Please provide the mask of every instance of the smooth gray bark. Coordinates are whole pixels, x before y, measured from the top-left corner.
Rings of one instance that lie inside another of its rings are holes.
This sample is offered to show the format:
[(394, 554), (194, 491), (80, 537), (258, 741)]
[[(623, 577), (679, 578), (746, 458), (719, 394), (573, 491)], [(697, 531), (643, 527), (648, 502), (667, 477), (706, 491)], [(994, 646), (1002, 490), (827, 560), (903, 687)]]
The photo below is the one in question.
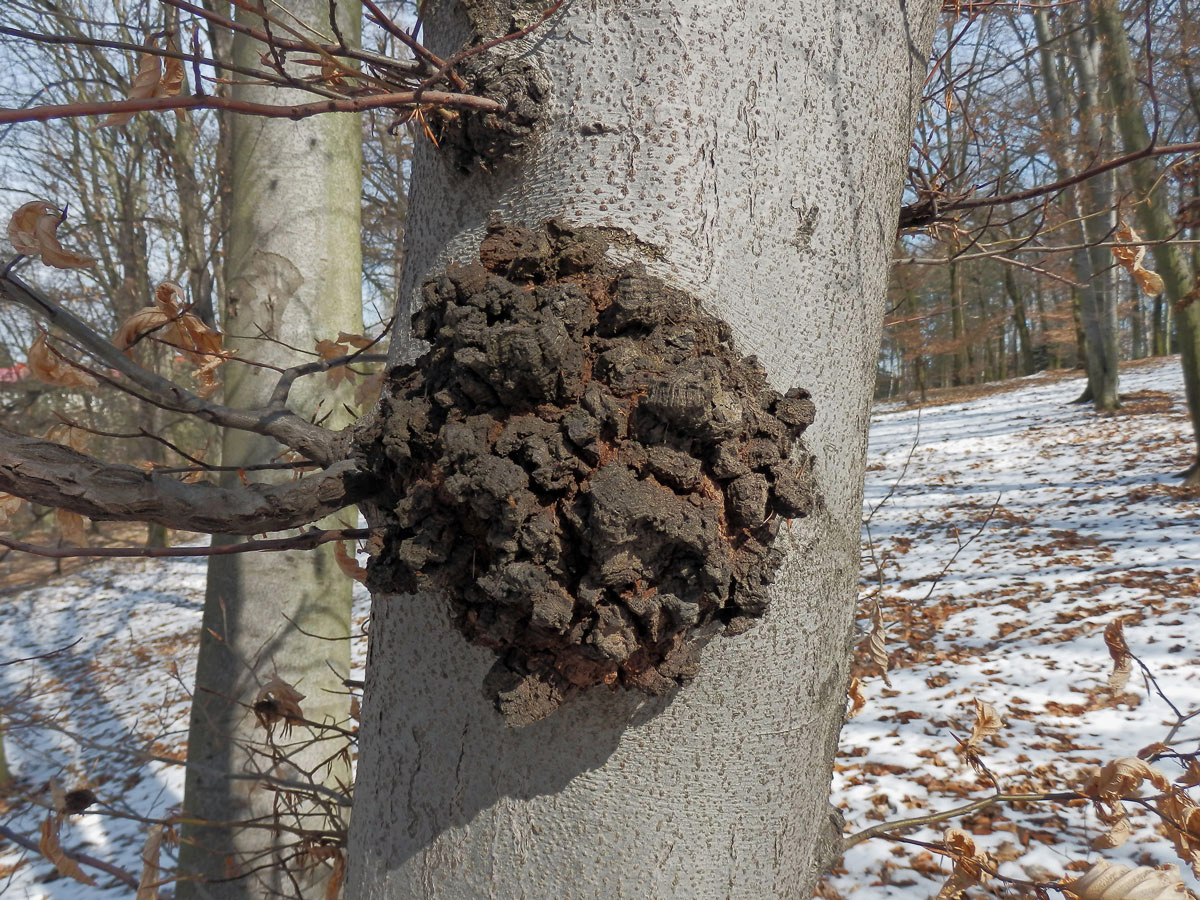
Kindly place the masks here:
[[(356, 898), (531, 898), (808, 898), (836, 833), (827, 802), (832, 757), (842, 718), (854, 597), (866, 434), (890, 252), (895, 240), (901, 181), (938, 4), (753, 0), (734, 5), (685, 0), (578, 0), (529, 44), (553, 90), (544, 131), (522, 160), (462, 176), (427, 143), (417, 150), (403, 296), (448, 260), (472, 258), (490, 216), (532, 225), (551, 217), (612, 228), (626, 254), (701, 298), (708, 310), (730, 322), (742, 352), (757, 353), (777, 388), (810, 388), (819, 411), (804, 440), (817, 454), (823, 511), (781, 535), (788, 556), (767, 618), (747, 634), (708, 645), (698, 680), (667, 699), (596, 689), (526, 729), (506, 730), (480, 686), (493, 656), (468, 644), (450, 627), (445, 600), (435, 596), (375, 598), (347, 894)], [(431, 2), (426, 20), (438, 52), (449, 52), (463, 36), (455, 2)]]
[[(1090, 260), (1091, 282), (1081, 295), (1084, 324), (1087, 334), (1087, 369), (1094, 407), (1098, 410), (1110, 410), (1119, 407), (1119, 355), (1116, 284), (1112, 270), (1115, 264), (1111, 251), (1098, 245), (1112, 236), (1116, 227), (1116, 212), (1114, 208), (1114, 172), (1087, 180), (1086, 184), (1090, 207), (1082, 216)], [(1081, 154), (1103, 158), (1112, 146), (1106, 113), (1100, 99), (1098, 68), (1100, 48), (1089, 22), (1084, 21), (1081, 27), (1067, 32), (1076, 74), (1077, 112), (1083, 144)]]
[(1030, 375), (1036, 371), (1033, 349), (1024, 296), (1019, 287), (1011, 266), (1005, 266), (1004, 271), (1005, 286), (1012, 308), (1012, 317), (1017, 336), (1017, 343), (1022, 375)]
[[(352, 582), (338, 570), (330, 545), (314, 551), (212, 557), (210, 563), (191, 723), (185, 809), (187, 817), (226, 824), (247, 821), (320, 831), (345, 827), (344, 810), (334, 807), (332, 820), (319, 805), (300, 799), (292, 806), (285, 796), (244, 775), (266, 774), (300, 783), (313, 782), (345, 791), (350, 781), (345, 739), (331, 732), (297, 726), (287, 730), (278, 725), (270, 739), (250, 708), (263, 685), (277, 675), (306, 696), (300, 705), (307, 720), (346, 726), (350, 706), (342, 680), (348, 677)], [(286, 367), (305, 361), (284, 345), (310, 350), (318, 340), (362, 330), (360, 233), (361, 125), (358, 115), (335, 115), (295, 123), (238, 117), (230, 120), (230, 229), (228, 234), (223, 325), (240, 356)], [(185, 828), (180, 868), (200, 881), (180, 883), (179, 897), (249, 898), (295, 894), (295, 884), (319, 897), (324, 892), (294, 859), (300, 839), (296, 834), (235, 826)], [(300, 379), (290, 393), (290, 408), (333, 429), (347, 423), (347, 390), (331, 390), (325, 374)], [(225, 365), (226, 401), (232, 406), (265, 405), (277, 380), (271, 371), (232, 363)], [(267, 462), (284, 449), (267, 437), (232, 430), (224, 435), (222, 463), (244, 465)], [(287, 8), (323, 31), (329, 28), (327, 0), (300, 0)], [(357, 3), (339, 3), (343, 34), (356, 41), (359, 17)], [(240, 98), (287, 102), (274, 90), (243, 86), (234, 91)], [(247, 65), (262, 47), (235, 38), (234, 55)], [(262, 333), (282, 343), (254, 338)], [(318, 868), (316, 882), (329, 873)]]
[[(1152, 158), (1142, 158), (1129, 167), (1130, 179), (1139, 200), (1136, 204), (1137, 219), (1146, 240), (1154, 242), (1150, 249), (1156, 269), (1165, 284), (1164, 296), (1168, 310), (1188, 292), (1196, 273), (1190, 272), (1185, 252), (1170, 239), (1177, 231), (1168, 208), (1167, 195), (1156, 164)], [(1093, 5), (1104, 48), (1106, 80), (1125, 151), (1131, 152), (1147, 146), (1153, 141), (1144, 116), (1128, 41), (1119, 9), (1111, 0), (1095, 0)], [(1200, 447), (1200, 304), (1192, 303), (1175, 316), (1188, 409), (1196, 441)], [(1200, 456), (1185, 472), (1188, 484), (1200, 484), (1200, 460)]]
[[(1080, 355), (1088, 376), (1088, 386), (1085, 396), (1100, 410), (1116, 408), (1119, 404), (1116, 299), (1105, 271), (1112, 265), (1111, 255), (1106, 249), (1088, 246), (1106, 239), (1112, 232), (1111, 192), (1098, 185), (1090, 185), (1090, 193), (1093, 209), (1090, 214), (1084, 210), (1076, 187), (1067, 188), (1065, 195), (1068, 215), (1075, 223), (1077, 248), (1071, 255), (1076, 281), (1083, 285), (1078, 291), (1080, 316), (1084, 340), (1080, 342)], [(1046, 9), (1036, 9), (1033, 15), (1039, 46), (1039, 59), (1048, 103), (1053, 120), (1063, 132), (1060, 151), (1054, 155), (1056, 176), (1061, 180), (1074, 173), (1078, 165), (1069, 147), (1069, 115), (1062, 78), (1052, 45), (1055, 38)], [(1078, 111), (1088, 153), (1097, 153), (1101, 134), (1092, 49), (1072, 32), (1071, 42), (1077, 77), (1086, 86)]]

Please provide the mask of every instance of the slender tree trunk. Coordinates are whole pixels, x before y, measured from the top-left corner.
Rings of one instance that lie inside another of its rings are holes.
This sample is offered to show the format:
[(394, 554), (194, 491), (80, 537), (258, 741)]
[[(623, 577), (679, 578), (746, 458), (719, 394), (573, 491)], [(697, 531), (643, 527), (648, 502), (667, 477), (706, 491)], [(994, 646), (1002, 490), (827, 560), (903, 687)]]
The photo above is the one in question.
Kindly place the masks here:
[[(1194, 275), (1188, 268), (1186, 255), (1176, 243), (1167, 242), (1176, 230), (1167, 206), (1167, 195), (1152, 159), (1141, 159), (1129, 167), (1129, 177), (1139, 200), (1136, 206), (1138, 221), (1147, 240), (1155, 242), (1151, 249), (1157, 271), (1165, 283), (1164, 295), (1168, 305), (1173, 305), (1190, 289)], [(1143, 114), (1127, 37), (1119, 9), (1113, 0), (1094, 0), (1097, 24), (1103, 43), (1105, 66), (1113, 107), (1126, 153), (1141, 149), (1152, 141)], [(1193, 303), (1175, 315), (1186, 397), (1196, 440), (1200, 443), (1200, 304)], [(1200, 467), (1194, 464), (1186, 473), (1189, 483), (1200, 482)]]
[(1011, 266), (1005, 266), (1004, 273), (1006, 291), (1012, 306), (1012, 316), (1017, 335), (1017, 342), (1022, 374), (1027, 375), (1033, 374), (1036, 370), (1032, 342), (1024, 298), (1019, 289)]
[[(1065, 192), (1070, 217), (1077, 222), (1078, 249), (1072, 253), (1072, 262), (1077, 282), (1085, 286), (1077, 291), (1077, 334), (1082, 333), (1083, 339), (1077, 340), (1081, 361), (1088, 375), (1088, 387), (1081, 400), (1090, 400), (1098, 410), (1112, 409), (1119, 405), (1115, 298), (1105, 288), (1107, 281), (1102, 274), (1111, 263), (1108, 252), (1092, 246), (1109, 232), (1111, 193), (1094, 186), (1089, 194), (1093, 208), (1090, 215), (1084, 210), (1077, 189), (1071, 188)], [(1101, 146), (1102, 133), (1095, 96), (1095, 76), (1091, 48), (1071, 29), (1070, 34), (1076, 74), (1082, 88), (1078, 109), (1081, 132), (1088, 153), (1097, 152)], [(1061, 129), (1068, 129), (1069, 117), (1058, 66), (1051, 48), (1052, 33), (1048, 14), (1044, 8), (1034, 11), (1035, 27), (1040, 45), (1039, 56), (1051, 114)], [(1074, 167), (1063, 152), (1055, 156), (1056, 173), (1060, 179), (1070, 176)]]
[(12, 775), (8, 765), (4, 743), (4, 735), (3, 724), (0, 722), (0, 790), (7, 788), (12, 780)]
[[(224, 823), (257, 820), (258, 828), (189, 825), (184, 829), (180, 868), (200, 881), (181, 881), (180, 898), (255, 898), (293, 892), (290, 878), (310, 883), (295, 857), (301, 838), (285, 829), (336, 830), (346, 827), (344, 806), (325, 807), (263, 787), (253, 776), (267, 774), (294, 782), (324, 784), (343, 791), (350, 781), (344, 740), (326, 731), (276, 726), (270, 738), (251, 709), (261, 689), (276, 675), (305, 695), (300, 705), (307, 720), (346, 726), (349, 709), (342, 681), (349, 675), (350, 581), (339, 571), (328, 544), (319, 551), (213, 557), (210, 562), (189, 744), (185, 807), (189, 820)], [(223, 324), (239, 356), (282, 366), (306, 361), (284, 345), (310, 350), (318, 340), (362, 330), (360, 233), (361, 123), (358, 115), (329, 115), (298, 122), (237, 118), (230, 119), (230, 223), (227, 243)], [(321, 375), (299, 380), (291, 394), (291, 409), (335, 427), (349, 419), (341, 404), (350, 398)], [(226, 402), (236, 407), (264, 404), (275, 382), (267, 370), (231, 362), (224, 367)], [(224, 465), (267, 463), (281, 451), (275, 442), (240, 432), (226, 432), (221, 454)], [(327, 0), (298, 0), (288, 10), (323, 31), (329, 28)], [(350, 42), (358, 40), (358, 3), (338, 3), (342, 32)], [(239, 37), (233, 53), (244, 64), (254, 64), (260, 47)], [(234, 89), (235, 97), (261, 100), (262, 89), (244, 84)], [(285, 102), (272, 91), (269, 102)], [(260, 826), (281, 824), (279, 832)], [(280, 343), (257, 338), (269, 334)]]
[(1128, 287), (1129, 305), (1130, 313), (1129, 317), (1131, 336), (1131, 358), (1136, 359), (1147, 357), (1145, 317), (1141, 294), (1136, 282), (1130, 280)]
[[(1088, 374), (1096, 410), (1110, 410), (1119, 407), (1119, 351), (1116, 289), (1111, 270), (1114, 264), (1111, 251), (1099, 245), (1115, 233), (1116, 221), (1114, 204), (1113, 174), (1089, 179), (1086, 184), (1090, 207), (1083, 219), (1091, 274), (1089, 289), (1080, 293), (1084, 325), (1088, 338)], [(1089, 22), (1085, 27), (1068, 31), (1068, 39), (1074, 59), (1078, 99), (1077, 113), (1082, 141), (1081, 154), (1103, 157), (1112, 145), (1106, 125), (1104, 108), (1100, 101), (1098, 75), (1099, 47)]]
[[(507, 729), (480, 687), (495, 657), (466, 643), (449, 622), (444, 597), (376, 597), (362, 724), (348, 894), (361, 900), (644, 898), (809, 898), (841, 830), (827, 802), (832, 757), (842, 717), (855, 584), (866, 429), (901, 182), (937, 4), (755, 0), (733, 6), (693, 0), (571, 3), (527, 49), (546, 74), (548, 119), (522, 159), (462, 175), (429, 143), (417, 148), (403, 298), (449, 261), (475, 258), (484, 228), (493, 216), (533, 226), (552, 217), (607, 229), (621, 250), (701, 299), (708, 311), (728, 321), (741, 352), (758, 354), (774, 385), (810, 388), (819, 412), (805, 439), (816, 454), (823, 511), (780, 532), (787, 557), (767, 619), (737, 638), (718, 638), (706, 648), (696, 680), (665, 699), (594, 688), (537, 724)], [(432, 2), (425, 11), (434, 51), (449, 54), (463, 40), (457, 3)]]
[(951, 384), (955, 386), (962, 386), (970, 380), (973, 361), (969, 357), (969, 340), (966, 334), (965, 312), (963, 304), (960, 265), (954, 261), (948, 264), (949, 274), (949, 297), (951, 308), (951, 321), (953, 345)]
[[(1071, 294), (1071, 303), (1076, 343), (1076, 359), (1075, 368), (1085, 369), (1089, 358), (1088, 337), (1083, 322), (1081, 297), (1082, 291), (1072, 287)], [(1092, 387), (1090, 378), (1084, 396), (1079, 400), (1091, 402), (1092, 397)]]

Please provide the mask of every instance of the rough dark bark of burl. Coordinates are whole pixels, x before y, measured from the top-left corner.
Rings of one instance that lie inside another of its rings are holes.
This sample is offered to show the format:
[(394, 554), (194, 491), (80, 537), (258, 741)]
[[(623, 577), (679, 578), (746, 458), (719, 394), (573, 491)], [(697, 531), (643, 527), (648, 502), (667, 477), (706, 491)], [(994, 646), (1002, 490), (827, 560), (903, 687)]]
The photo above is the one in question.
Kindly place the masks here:
[(576, 691), (603, 684), (665, 694), (695, 674), (699, 649), (717, 633), (739, 634), (766, 612), (769, 585), (783, 558), (771, 545), (783, 522), (810, 514), (816, 501), (811, 458), (798, 440), (815, 412), (805, 390), (773, 391), (758, 360), (736, 353), (728, 325), (700, 310), (694, 298), (633, 266), (619, 267), (606, 260), (606, 233), (551, 221), (537, 231), (495, 224), (482, 242), (477, 263), (451, 266), (424, 286), (424, 308), (414, 316), (414, 333), (432, 346), (415, 364), (394, 368), (376, 417), (357, 436), (370, 466), (390, 487), (390, 498), (377, 498), (389, 537), (369, 566), (371, 587), (378, 595), (434, 588), (448, 595), (455, 623), (470, 641), (495, 649), (498, 659), (485, 687), (510, 725), (542, 719)]

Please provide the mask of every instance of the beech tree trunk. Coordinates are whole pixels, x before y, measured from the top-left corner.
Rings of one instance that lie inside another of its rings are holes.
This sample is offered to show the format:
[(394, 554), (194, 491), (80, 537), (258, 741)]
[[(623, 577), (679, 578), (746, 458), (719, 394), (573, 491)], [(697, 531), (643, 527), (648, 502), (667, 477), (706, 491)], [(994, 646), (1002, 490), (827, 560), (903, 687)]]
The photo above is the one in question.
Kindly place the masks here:
[(1017, 343), (1022, 375), (1030, 375), (1037, 371), (1024, 296), (1021, 292), (1011, 266), (1005, 266), (1004, 273), (1006, 290), (1012, 306), (1012, 317), (1017, 335)]
[[(1129, 166), (1130, 179), (1137, 195), (1136, 214), (1145, 239), (1154, 242), (1150, 249), (1156, 269), (1165, 284), (1164, 296), (1168, 310), (1187, 293), (1195, 276), (1189, 269), (1186, 255), (1178, 245), (1167, 240), (1177, 232), (1168, 207), (1168, 197), (1154, 160), (1146, 157)], [(1119, 9), (1112, 0), (1095, 0), (1093, 5), (1103, 45), (1107, 83), (1125, 152), (1132, 152), (1149, 146), (1151, 138), (1143, 113), (1127, 37)], [(1200, 304), (1192, 303), (1175, 316), (1186, 398), (1196, 440), (1200, 446)], [(1200, 457), (1186, 472), (1188, 483), (1200, 483), (1200, 462)]]
[[(866, 430), (904, 167), (938, 4), (751, 0), (734, 5), (685, 0), (582, 0), (567, 5), (533, 39), (504, 51), (527, 53), (544, 71), (548, 95), (539, 132), (515, 160), (462, 174), (442, 150), (422, 142), (415, 158), (400, 323), (420, 283), (451, 260), (472, 260), (489, 219), (534, 226), (550, 218), (609, 229), (615, 251), (700, 298), (708, 311), (730, 323), (740, 352), (757, 354), (776, 389), (798, 386), (811, 390), (818, 414), (804, 441), (815, 454), (822, 508), (779, 534), (786, 557), (766, 619), (742, 636), (717, 638), (704, 650), (697, 680), (665, 698), (594, 688), (543, 720), (516, 730), (505, 726), (481, 685), (495, 658), (452, 629), (444, 596), (375, 597), (351, 840), (349, 895), (356, 898), (782, 898), (810, 898), (818, 872), (837, 856), (841, 822), (827, 802), (833, 753), (843, 714), (856, 579)], [(425, 5), (425, 23), (435, 52), (451, 54), (468, 36), (463, 6), (477, 16), (510, 11), (513, 3), (436, 1)]]
[[(1111, 263), (1111, 255), (1104, 249), (1089, 246), (1106, 238), (1111, 231), (1111, 192), (1092, 184), (1090, 191), (1094, 215), (1088, 219), (1075, 186), (1065, 192), (1069, 218), (1075, 221), (1077, 249), (1071, 254), (1076, 281), (1083, 285), (1076, 293), (1077, 321), (1077, 341), (1080, 361), (1088, 375), (1088, 386), (1079, 402), (1092, 401), (1097, 410), (1115, 409), (1119, 405), (1116, 303), (1105, 271)], [(1064, 134), (1064, 150), (1055, 157), (1056, 176), (1061, 180), (1074, 173), (1075, 165), (1074, 154), (1068, 150), (1069, 115), (1060, 71), (1051, 46), (1053, 38), (1049, 16), (1045, 9), (1034, 10), (1035, 27), (1039, 42), (1039, 58), (1051, 114)], [(1095, 88), (1096, 78), (1091, 49), (1073, 30), (1072, 47), (1077, 75), (1083, 86), (1078, 112), (1081, 127), (1087, 134), (1085, 147), (1101, 147), (1101, 133)]]
[[(289, 811), (284, 796), (256, 781), (255, 775), (266, 774), (301, 784), (312, 780), (344, 791), (350, 780), (348, 758), (337, 757), (346, 742), (330, 733), (277, 725), (271, 740), (251, 709), (261, 688), (277, 675), (305, 696), (300, 705), (307, 720), (346, 726), (349, 708), (343, 681), (348, 676), (352, 581), (339, 571), (329, 544), (315, 550), (211, 557), (189, 740), (189, 751), (181, 866), (195, 881), (180, 881), (179, 897), (240, 898), (293, 895), (291, 876), (304, 885), (309, 878), (295, 859), (296, 835), (264, 828), (274, 822), (318, 831), (330, 824), (310, 803)], [(230, 213), (222, 326), (240, 357), (287, 367), (305, 361), (285, 345), (311, 350), (318, 340), (362, 331), (360, 234), (361, 124), (358, 115), (330, 115), (297, 122), (230, 117)], [(301, 379), (292, 391), (292, 408), (331, 427), (347, 424), (347, 390), (333, 391), (324, 375)], [(271, 371), (233, 362), (224, 366), (225, 402), (249, 408), (265, 402), (275, 381)], [(225, 431), (221, 463), (242, 466), (271, 462), (283, 450), (275, 441), (244, 432)], [(288, 10), (319, 28), (328, 29), (328, 0), (301, 0)], [(344, 35), (355, 41), (359, 25), (358, 3), (337, 4)], [(242, 85), (234, 90), (238, 97), (280, 102), (278, 91)], [(249, 65), (260, 49), (254, 42), (236, 38), (234, 55)], [(200, 826), (199, 822), (236, 823), (254, 820), (255, 826)], [(270, 473), (248, 473), (252, 481), (271, 481)], [(254, 338), (266, 333), (281, 343)], [(334, 518), (321, 524), (341, 528)]]
[[(1088, 247), (1091, 277), (1087, 287), (1081, 293), (1081, 309), (1087, 337), (1087, 372), (1095, 410), (1111, 410), (1119, 407), (1119, 357), (1116, 284), (1111, 272), (1114, 263), (1111, 251), (1098, 245), (1110, 237), (1116, 228), (1113, 174), (1108, 173), (1088, 180), (1086, 184), (1090, 206), (1081, 222)], [(1112, 147), (1099, 94), (1098, 64), (1099, 47), (1089, 23), (1084, 22), (1081, 28), (1067, 31), (1074, 61), (1078, 97), (1077, 116), (1084, 145), (1089, 148)], [(1078, 200), (1078, 191), (1071, 194)]]

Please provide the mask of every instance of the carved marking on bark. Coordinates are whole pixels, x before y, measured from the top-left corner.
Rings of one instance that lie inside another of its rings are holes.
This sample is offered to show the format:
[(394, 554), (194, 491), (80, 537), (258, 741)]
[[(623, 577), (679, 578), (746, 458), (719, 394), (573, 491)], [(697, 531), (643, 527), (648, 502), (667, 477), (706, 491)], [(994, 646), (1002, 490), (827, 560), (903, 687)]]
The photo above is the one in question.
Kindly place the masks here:
[(390, 538), (369, 568), (373, 591), (388, 593), (434, 587), (448, 594), (457, 626), (471, 641), (494, 649), (500, 657), (485, 686), (510, 724), (524, 724), (546, 716), (571, 694), (599, 683), (664, 694), (695, 674), (699, 648), (717, 632), (740, 633), (766, 612), (768, 586), (783, 558), (771, 545), (783, 520), (808, 515), (816, 503), (810, 456), (798, 442), (815, 411), (806, 391), (794, 389), (783, 396), (769, 387), (760, 363), (735, 351), (728, 325), (699, 309), (695, 299), (632, 266), (618, 270), (606, 261), (607, 234), (551, 222), (536, 230), (493, 224), (480, 248), (479, 262), (452, 267), (424, 285), (424, 308), (414, 316), (414, 333), (433, 346), (415, 365), (393, 369), (377, 422), (359, 432), (362, 450), (399, 500), (381, 501)]

